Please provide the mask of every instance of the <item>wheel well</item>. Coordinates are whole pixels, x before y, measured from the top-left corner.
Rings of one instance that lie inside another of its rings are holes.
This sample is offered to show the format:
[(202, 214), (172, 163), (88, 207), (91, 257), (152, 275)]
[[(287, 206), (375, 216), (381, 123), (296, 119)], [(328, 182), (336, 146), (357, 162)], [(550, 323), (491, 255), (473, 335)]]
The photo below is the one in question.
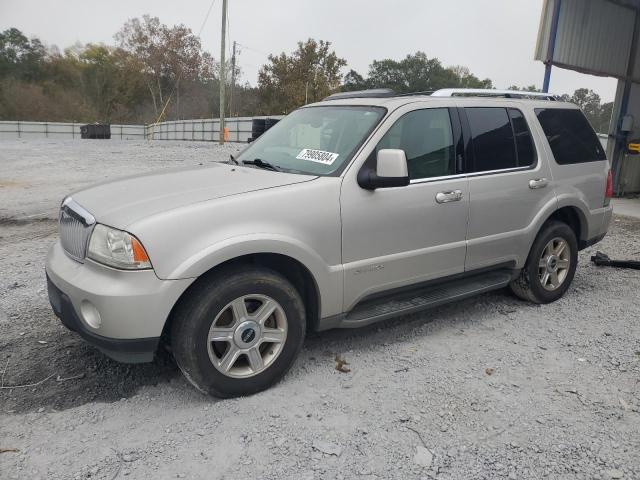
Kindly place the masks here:
[[(320, 298), (318, 288), (314, 278), (311, 273), (302, 263), (288, 256), (274, 253), (257, 253), (241, 256), (224, 262), (203, 273), (199, 278), (206, 276), (220, 269), (235, 265), (259, 265), (274, 270), (291, 282), (298, 291), (304, 301), (307, 324), (307, 331), (316, 330), (320, 315)], [(169, 335), (175, 309), (188, 294), (198, 281), (197, 279), (180, 297), (172, 309), (163, 329), (162, 338), (164, 343), (169, 344)]]
[(554, 220), (560, 221), (568, 225), (573, 231), (576, 237), (580, 249), (585, 248), (582, 246), (587, 235), (585, 230), (586, 224), (582, 218), (581, 213), (576, 207), (567, 207), (563, 207), (557, 210), (551, 215), (547, 221)]

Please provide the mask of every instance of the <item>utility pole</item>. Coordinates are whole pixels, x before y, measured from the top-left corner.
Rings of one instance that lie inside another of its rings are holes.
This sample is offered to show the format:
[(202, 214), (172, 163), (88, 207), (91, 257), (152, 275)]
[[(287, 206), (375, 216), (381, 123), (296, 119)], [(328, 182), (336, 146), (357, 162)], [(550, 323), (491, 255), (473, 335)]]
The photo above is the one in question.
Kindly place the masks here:
[(233, 41), (233, 50), (231, 63), (232, 63), (232, 72), (231, 86), (229, 111), (231, 117), (234, 116), (233, 110), (234, 104), (233, 99), (234, 101), (235, 83), (236, 61), (236, 41)]
[(220, 126), (219, 137), (219, 144), (224, 145), (224, 130), (225, 124), (224, 120), (225, 114), (225, 45), (226, 33), (227, 11), (227, 0), (223, 0), (222, 13), (221, 44), (220, 67), (220, 73), (219, 77), (220, 87), (220, 115), (219, 122)]

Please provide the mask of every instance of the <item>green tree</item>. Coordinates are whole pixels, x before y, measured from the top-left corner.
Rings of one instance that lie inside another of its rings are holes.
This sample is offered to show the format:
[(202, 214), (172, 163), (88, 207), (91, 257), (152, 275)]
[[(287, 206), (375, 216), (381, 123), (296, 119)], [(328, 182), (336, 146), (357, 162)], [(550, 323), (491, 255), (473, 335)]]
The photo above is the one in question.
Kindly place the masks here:
[(608, 103), (602, 104), (600, 96), (591, 89), (581, 88), (574, 91), (572, 96), (568, 100), (581, 108), (596, 131), (600, 133), (608, 133), (609, 125), (611, 120), (613, 103)]
[(285, 52), (278, 55), (268, 55), (269, 63), (263, 66), (259, 73), (258, 84), (263, 112), (272, 114), (287, 113), (304, 104), (320, 100), (338, 89), (340, 85), (341, 76), (340, 69), (346, 65), (346, 61), (338, 57), (331, 48), (331, 43), (321, 40), (310, 39), (305, 42), (298, 42), (298, 48), (288, 56)]
[(352, 91), (363, 90), (369, 88), (369, 83), (355, 70), (351, 69), (345, 76), (341, 87), (341, 91)]
[(0, 33), (0, 78), (10, 75), (14, 78), (30, 81), (38, 79), (39, 75), (46, 51), (40, 40), (36, 39), (29, 40), (21, 31), (15, 28), (10, 28)]
[(215, 66), (212, 56), (202, 49), (200, 38), (193, 34), (191, 30), (183, 25), (178, 25), (171, 27), (160, 23), (158, 18), (145, 15), (140, 19), (130, 19), (115, 36), (120, 48), (134, 56), (138, 61), (155, 114), (159, 115), (172, 94), (175, 94), (176, 116), (180, 116), (180, 97), (183, 84), (196, 81), (204, 82), (211, 81), (215, 76)]
[(89, 44), (77, 54), (78, 67), (82, 78), (82, 88), (86, 97), (91, 99), (99, 113), (101, 121), (111, 122), (115, 116), (121, 119), (141, 106), (144, 102), (146, 93), (144, 81), (137, 61), (133, 56), (121, 49), (102, 45)]
[[(601, 98), (597, 93), (590, 89), (584, 88), (580, 88), (575, 90), (572, 95), (566, 94), (559, 95), (560, 100), (573, 103), (580, 107), (596, 132), (601, 133), (608, 133), (612, 115), (613, 107), (613, 102), (602, 103)], [(511, 90), (524, 91), (539, 92), (542, 90), (534, 85), (520, 88), (514, 85), (508, 88)]]
[(424, 52), (419, 51), (414, 54), (407, 55), (403, 60), (386, 59), (373, 61), (369, 67), (368, 76), (366, 80), (359, 74), (352, 69), (346, 77), (341, 89), (345, 91), (367, 88), (389, 88), (398, 93), (407, 93), (425, 91), (431, 91), (443, 88), (491, 88), (492, 82), (488, 79), (481, 80), (470, 72), (467, 67), (460, 66), (444, 67), (438, 58), (428, 58)]
[(520, 87), (513, 85), (508, 88), (508, 90), (522, 91), (531, 92), (541, 92), (541, 89), (540, 89), (536, 86), (534, 84), (524, 87)]

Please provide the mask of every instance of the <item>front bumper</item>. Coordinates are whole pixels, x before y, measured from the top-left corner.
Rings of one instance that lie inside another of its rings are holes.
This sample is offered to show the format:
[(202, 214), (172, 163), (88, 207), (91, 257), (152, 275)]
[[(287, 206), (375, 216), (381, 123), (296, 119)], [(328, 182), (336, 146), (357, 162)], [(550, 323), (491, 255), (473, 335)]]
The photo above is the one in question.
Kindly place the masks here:
[(193, 279), (173, 280), (159, 280), (153, 271), (121, 271), (87, 261), (83, 264), (69, 258), (58, 241), (49, 252), (46, 264), (47, 283), (50, 302), (55, 313), (66, 327), (76, 332), (87, 341), (115, 360), (130, 363), (146, 362), (152, 360), (165, 324), (171, 310)]
[(87, 328), (80, 319), (69, 297), (56, 287), (47, 274), (47, 286), (49, 299), (53, 310), (65, 327), (77, 333), (84, 339), (107, 355), (115, 360), (126, 363), (140, 363), (152, 361), (159, 342), (159, 337), (155, 337), (136, 339), (117, 339), (96, 335)]

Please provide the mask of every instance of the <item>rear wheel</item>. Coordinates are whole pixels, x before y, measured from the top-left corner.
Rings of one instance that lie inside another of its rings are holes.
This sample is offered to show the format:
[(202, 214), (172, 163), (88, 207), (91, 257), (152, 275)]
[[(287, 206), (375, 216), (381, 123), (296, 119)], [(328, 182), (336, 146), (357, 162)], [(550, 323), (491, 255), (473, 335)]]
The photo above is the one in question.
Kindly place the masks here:
[(201, 391), (220, 397), (227, 397), (252, 394), (265, 389), (282, 378), (297, 356), (304, 338), (306, 322), (303, 303), (295, 287), (278, 273), (259, 267), (235, 267), (201, 279), (177, 309), (172, 324), (172, 347), (178, 365), (189, 381)]
[(564, 223), (556, 221), (550, 221), (542, 228), (532, 246), (526, 263), (519, 277), (510, 284), (511, 290), (519, 297), (537, 303), (550, 303), (562, 297), (569, 287), (574, 276), (577, 265), (577, 255), (578, 249), (576, 237), (572, 229)]

